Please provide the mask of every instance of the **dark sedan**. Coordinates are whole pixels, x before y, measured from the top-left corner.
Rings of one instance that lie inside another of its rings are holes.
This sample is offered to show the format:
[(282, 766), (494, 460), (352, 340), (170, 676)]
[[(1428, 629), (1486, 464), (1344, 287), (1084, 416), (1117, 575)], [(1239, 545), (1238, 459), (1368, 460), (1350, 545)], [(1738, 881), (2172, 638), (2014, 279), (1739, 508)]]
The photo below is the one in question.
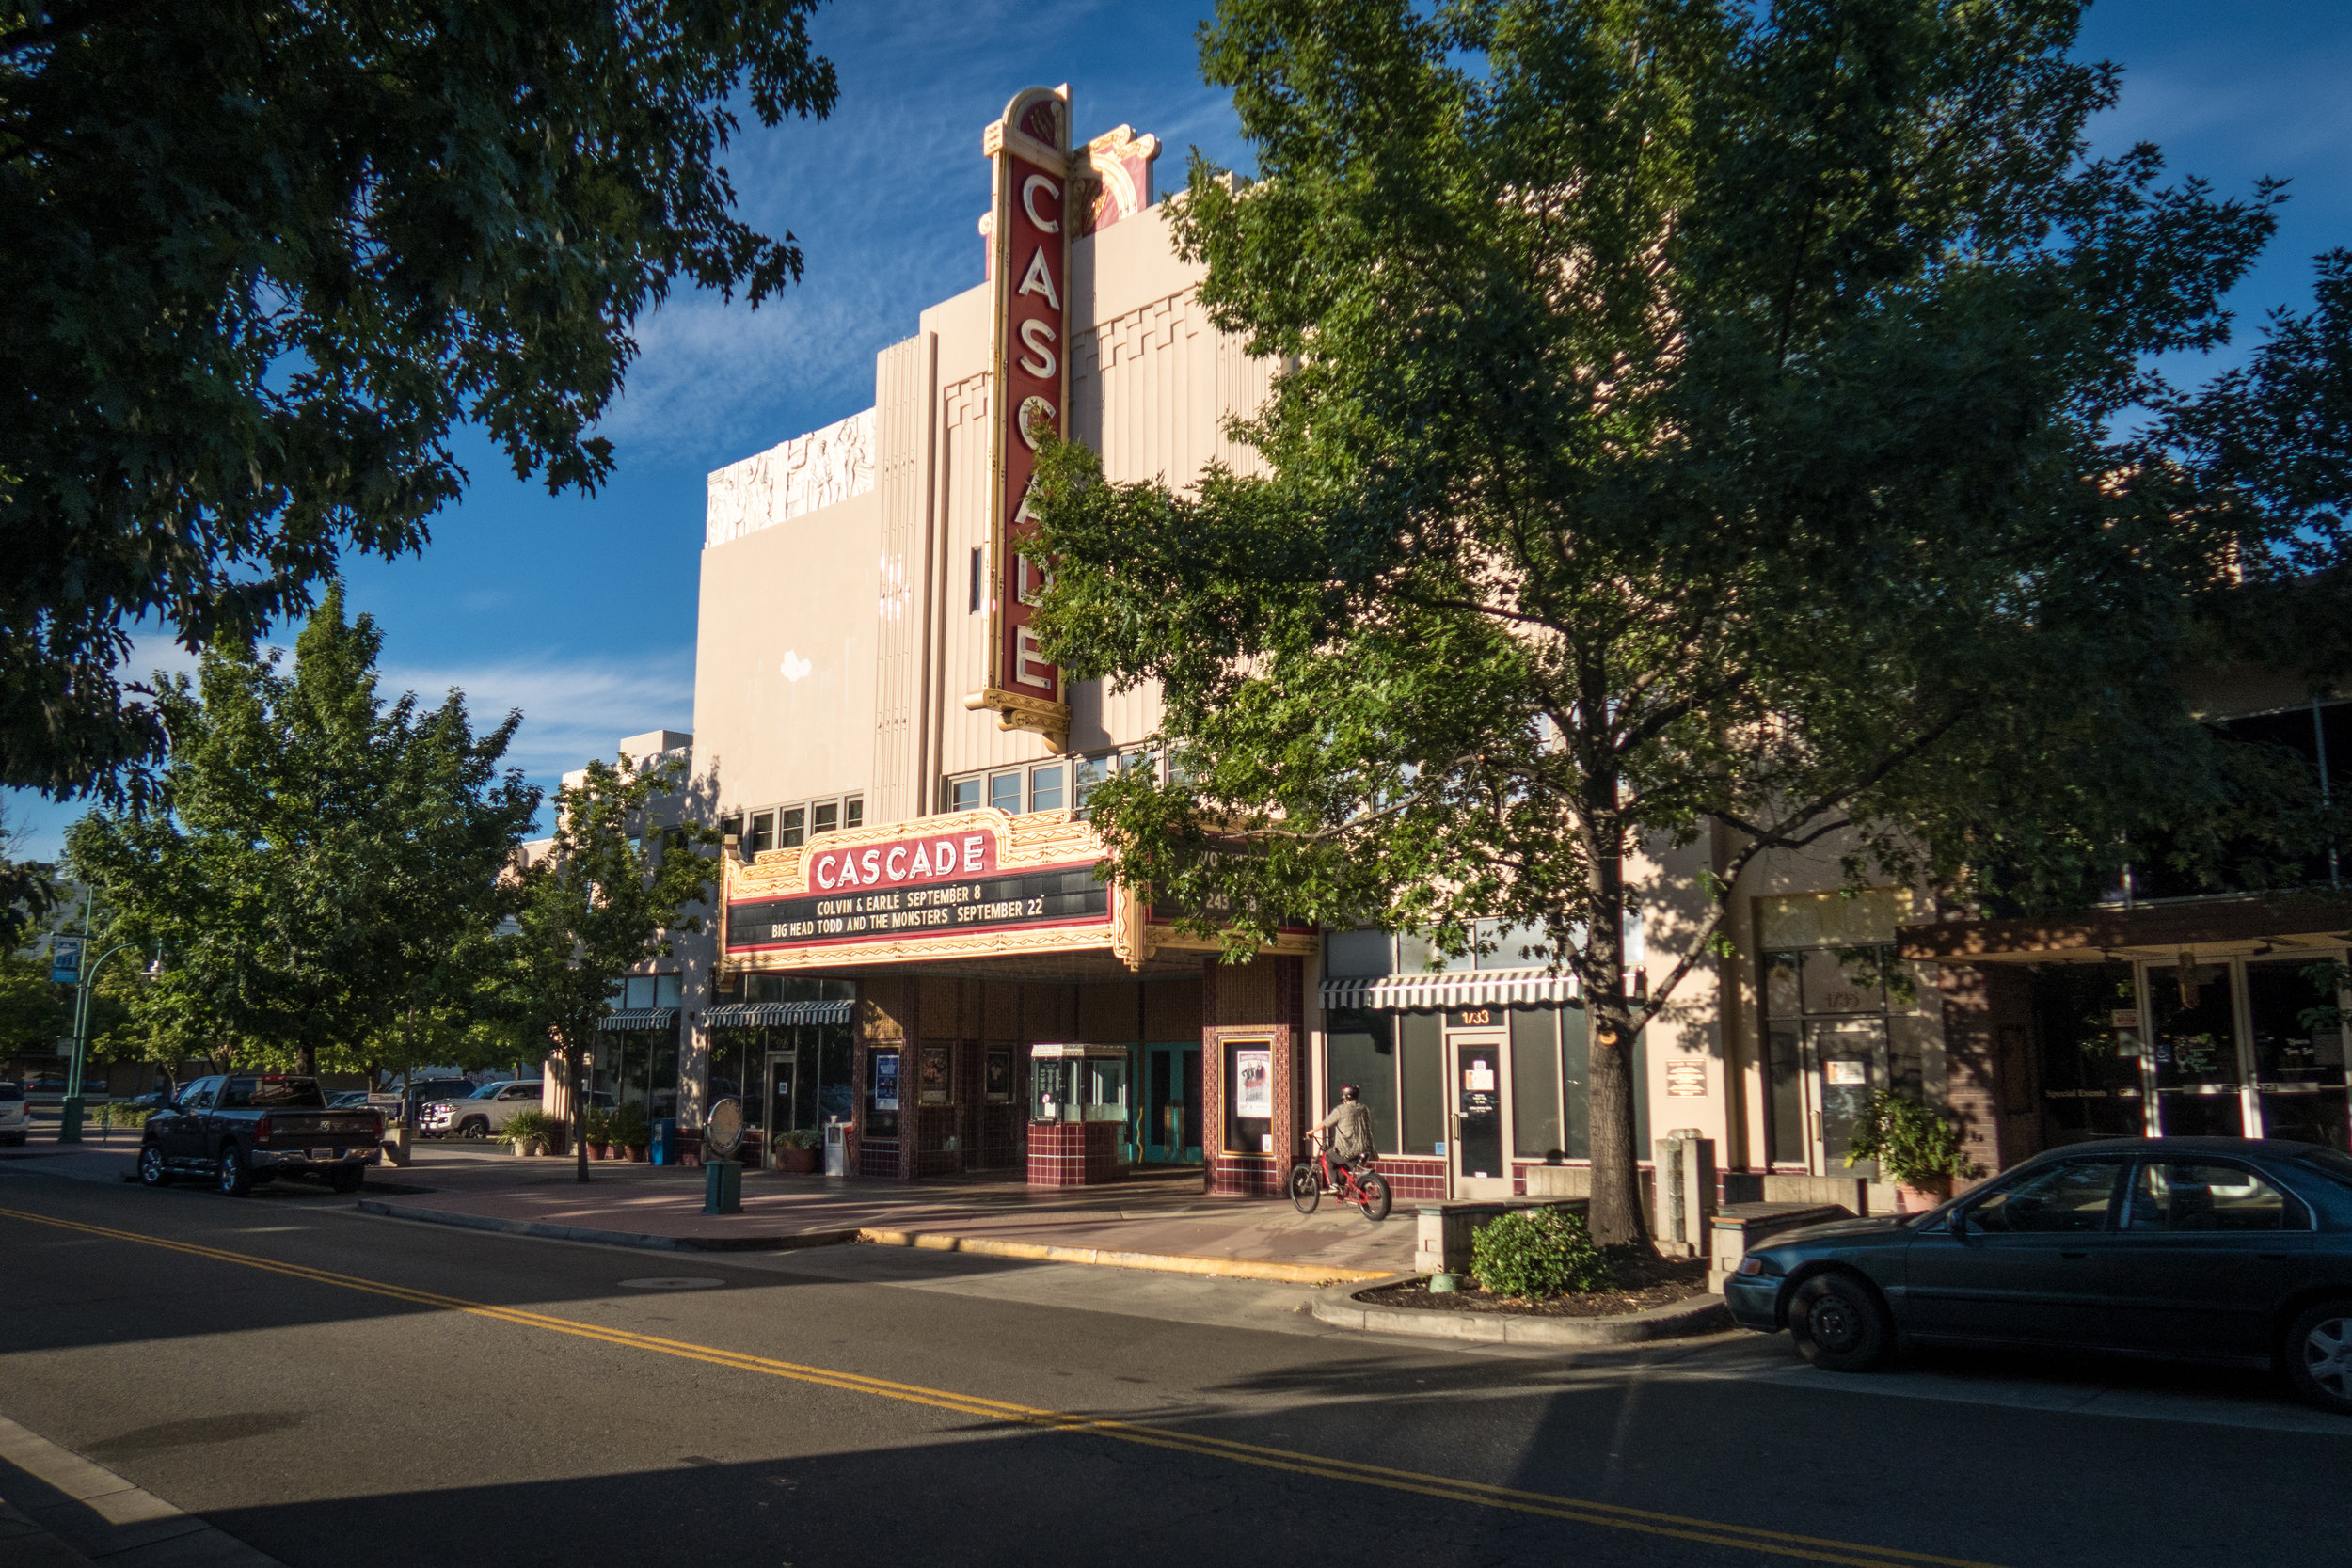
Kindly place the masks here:
[(1731, 1315), (1750, 1329), (1788, 1330), (1813, 1365), (1835, 1370), (1867, 1370), (1906, 1344), (2008, 1344), (2098, 1350), (2280, 1368), (2309, 1402), (2352, 1416), (2352, 1156), (2305, 1144), (2220, 1138), (2166, 1138), (2076, 1145), (2033, 1158), (1928, 1213), (1836, 1222), (1776, 1238), (1746, 1254), (1725, 1288)]

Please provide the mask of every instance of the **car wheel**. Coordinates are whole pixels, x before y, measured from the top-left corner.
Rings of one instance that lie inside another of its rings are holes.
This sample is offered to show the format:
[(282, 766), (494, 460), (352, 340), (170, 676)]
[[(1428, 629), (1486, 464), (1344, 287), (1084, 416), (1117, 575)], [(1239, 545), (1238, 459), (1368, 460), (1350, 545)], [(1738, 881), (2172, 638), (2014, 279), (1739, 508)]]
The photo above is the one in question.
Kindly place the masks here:
[(151, 1188), (158, 1188), (170, 1184), (172, 1174), (158, 1145), (149, 1144), (143, 1148), (137, 1161), (137, 1174), (142, 1184)]
[(482, 1140), (487, 1136), (488, 1125), (485, 1117), (476, 1117), (467, 1118), (458, 1129), (459, 1137), (469, 1140)]
[(244, 1196), (249, 1193), (253, 1179), (237, 1146), (231, 1144), (224, 1147), (219, 1156), (216, 1169), (218, 1189), (225, 1196)]
[(1894, 1347), (1895, 1334), (1891, 1317), (1878, 1295), (1859, 1278), (1840, 1272), (1811, 1276), (1799, 1286), (1789, 1308), (1790, 1332), (1800, 1353), (1814, 1367), (1836, 1371), (1864, 1371), (1883, 1364)]
[(2290, 1381), (2298, 1394), (2308, 1402), (2340, 1414), (2352, 1415), (2352, 1300), (2335, 1300), (2315, 1305), (2297, 1316), (2285, 1336), (2283, 1362)]

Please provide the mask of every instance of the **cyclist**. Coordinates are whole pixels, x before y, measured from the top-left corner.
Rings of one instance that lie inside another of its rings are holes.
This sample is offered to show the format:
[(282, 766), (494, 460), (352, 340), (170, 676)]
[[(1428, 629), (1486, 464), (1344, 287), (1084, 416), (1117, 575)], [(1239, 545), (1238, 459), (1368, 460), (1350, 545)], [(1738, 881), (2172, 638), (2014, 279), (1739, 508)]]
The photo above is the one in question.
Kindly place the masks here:
[(1356, 1164), (1372, 1153), (1372, 1120), (1369, 1109), (1360, 1102), (1358, 1087), (1350, 1083), (1341, 1086), (1341, 1101), (1327, 1115), (1310, 1129), (1311, 1135), (1324, 1135), (1332, 1172), (1332, 1190), (1338, 1190), (1337, 1167)]

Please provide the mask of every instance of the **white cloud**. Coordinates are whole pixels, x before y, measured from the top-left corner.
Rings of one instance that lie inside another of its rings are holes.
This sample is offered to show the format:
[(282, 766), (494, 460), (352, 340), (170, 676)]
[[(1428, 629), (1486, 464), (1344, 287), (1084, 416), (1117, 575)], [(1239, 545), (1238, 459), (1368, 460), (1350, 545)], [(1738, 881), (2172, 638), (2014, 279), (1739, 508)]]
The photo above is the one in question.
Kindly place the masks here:
[(657, 728), (690, 729), (693, 704), (692, 657), (690, 649), (629, 661), (548, 657), (449, 667), (398, 666), (383, 669), (378, 689), (388, 696), (414, 689), (423, 702), (437, 702), (452, 687), (463, 690), (477, 730), (496, 725), (509, 710), (520, 709), (525, 718), (506, 760), (543, 783), (596, 757), (611, 757), (619, 738)]

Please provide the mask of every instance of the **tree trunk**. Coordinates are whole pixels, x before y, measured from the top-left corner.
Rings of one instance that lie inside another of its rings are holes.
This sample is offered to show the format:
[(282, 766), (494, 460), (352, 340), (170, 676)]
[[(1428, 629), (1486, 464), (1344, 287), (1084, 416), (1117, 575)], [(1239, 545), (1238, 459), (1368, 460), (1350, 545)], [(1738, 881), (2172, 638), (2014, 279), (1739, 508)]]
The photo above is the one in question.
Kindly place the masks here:
[(314, 1045), (307, 1042), (297, 1046), (295, 1053), (295, 1073), (302, 1076), (314, 1076), (316, 1071), (316, 1053)]
[(1641, 1198), (1630, 1026), (1624, 943), (1623, 826), (1616, 810), (1618, 785), (1613, 771), (1589, 771), (1584, 807), (1595, 911), (1578, 970), (1584, 986), (1589, 1044), (1589, 1135), (1592, 1164), (1588, 1227), (1598, 1245), (1648, 1247), (1651, 1236)]
[(577, 1182), (583, 1183), (590, 1181), (587, 1147), (584, 1130), (585, 1094), (583, 1053), (574, 1047), (567, 1034), (563, 1046), (570, 1085), (570, 1132), (575, 1150)]

